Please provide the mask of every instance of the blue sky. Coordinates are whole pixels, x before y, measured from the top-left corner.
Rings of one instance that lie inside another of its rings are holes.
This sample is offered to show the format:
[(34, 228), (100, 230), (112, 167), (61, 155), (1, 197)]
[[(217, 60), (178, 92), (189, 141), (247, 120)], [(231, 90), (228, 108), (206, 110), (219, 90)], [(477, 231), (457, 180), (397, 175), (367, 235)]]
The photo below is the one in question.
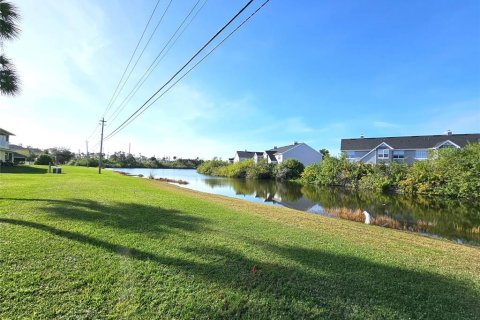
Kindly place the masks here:
[[(173, 89), (127, 128), (106, 143), (106, 151), (127, 150), (130, 142), (134, 153), (146, 155), (212, 158), (232, 156), (235, 150), (261, 150), (298, 141), (306, 142), (316, 149), (326, 148), (338, 154), (341, 138), (405, 135), (440, 134), (449, 128), (455, 133), (480, 133), (480, 1), (288, 1), (272, 0), (264, 9)], [(85, 142), (101, 116), (155, 4), (155, 0), (130, 2), (122, 1), (45, 1), (26, 0), (17, 2), (22, 14), (20, 39), (5, 44), (4, 52), (14, 60), (23, 82), (21, 94), (14, 98), (0, 97), (0, 127), (16, 133), (11, 142), (42, 147), (65, 146), (74, 151), (85, 150)], [(107, 116), (107, 134), (144, 101), (226, 21), (246, 2), (209, 0), (189, 27), (142, 88), (114, 122)], [(124, 89), (130, 89), (196, 1), (192, 0), (174, 0), (156, 34)], [(90, 140), (90, 147), (98, 149), (99, 136), (97, 132)], [(161, 0), (155, 22), (169, 1)], [(255, 0), (254, 7), (262, 2)]]

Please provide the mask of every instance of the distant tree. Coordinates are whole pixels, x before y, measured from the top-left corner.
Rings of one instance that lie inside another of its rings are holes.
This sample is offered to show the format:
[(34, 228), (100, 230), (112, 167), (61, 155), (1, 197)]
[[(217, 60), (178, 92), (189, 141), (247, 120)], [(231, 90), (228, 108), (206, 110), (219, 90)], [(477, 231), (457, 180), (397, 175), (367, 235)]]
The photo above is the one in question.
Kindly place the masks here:
[(28, 149), (28, 156), (26, 157), (26, 161), (27, 161), (31, 162), (35, 160), (36, 156), (34, 152), (32, 152), (32, 151), (29, 147)]
[(49, 151), (54, 158), (57, 164), (64, 164), (68, 162), (72, 159), (74, 158), (75, 154), (69, 150), (70, 149), (59, 147), (61, 148), (53, 148)]
[[(18, 8), (9, 2), (4, 0), (0, 0), (0, 47), (3, 47), (3, 42), (6, 40), (11, 40), (18, 37), (20, 30), (17, 24), (20, 17), (18, 12)], [(14, 95), (18, 93), (19, 89), (19, 80), (15, 69), (9, 58), (8, 58), (2, 53), (0, 56), (0, 93), (4, 95)]]
[(330, 155), (329, 150), (324, 148), (319, 151), (322, 155), (323, 158), (329, 157)]
[(39, 156), (38, 156), (34, 164), (37, 165), (48, 165), (49, 163), (53, 163), (53, 158), (48, 154), (43, 154)]
[(126, 157), (125, 162), (125, 166), (131, 168), (133, 168), (137, 166), (137, 161), (133, 155), (132, 154), (128, 154)]

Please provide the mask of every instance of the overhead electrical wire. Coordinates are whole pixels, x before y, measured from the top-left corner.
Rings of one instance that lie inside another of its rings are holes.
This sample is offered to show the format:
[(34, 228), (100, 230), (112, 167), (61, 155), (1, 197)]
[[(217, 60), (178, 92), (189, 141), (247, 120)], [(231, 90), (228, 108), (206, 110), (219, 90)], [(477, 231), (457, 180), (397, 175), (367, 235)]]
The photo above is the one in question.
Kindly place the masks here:
[(159, 64), (168, 53), (178, 40), (184, 32), (190, 25), (198, 14), (203, 8), (208, 1), (209, 0), (204, 0), (203, 3), (190, 20), (188, 20), (197, 7), (201, 0), (198, 0), (170, 38), (165, 44), (161, 50), (144, 73), (137, 82), (133, 88), (120, 104), (111, 115), (111, 118), (108, 120), (112, 123), (118, 116), (123, 110), (128, 103), (138, 91), (146, 81)]
[(194, 55), (164, 84), (141, 106), (120, 125), (105, 137), (106, 141), (115, 135), (133, 121), (152, 105), (181, 80), (212, 53), (216, 49), (222, 44), (234, 33), (239, 29), (269, 2), (270, 0), (265, 1), (249, 16), (238, 26), (232, 31), (191, 68), (178, 79), (159, 96), (155, 98), (155, 96), (175, 79), (199, 54), (212, 42), (245, 10), (246, 10), (253, 0), (251, 0), (233, 17), (206, 43)]
[[(147, 104), (162, 90), (174, 80), (195, 58), (211, 43), (235, 20), (237, 19), (239, 15), (249, 7), (254, 0), (250, 0), (245, 4), (243, 8), (238, 11), (233, 17), (202, 46), (175, 74), (165, 83), (143, 104), (131, 115), (120, 125), (105, 137), (105, 139), (109, 139), (129, 124), (134, 120), (130, 121), (133, 118), (137, 119), (139, 112), (143, 113), (142, 109), (144, 109)], [(249, 17), (246, 19), (247, 21), (263, 7), (270, 0), (267, 0)], [(152, 105), (150, 104), (146, 108)], [(235, 31), (239, 29), (237, 28)]]
[(98, 122), (97, 125), (96, 125), (91, 133), (86, 140), (89, 141), (91, 138), (96, 132), (99, 127), (99, 126)]
[(150, 37), (142, 50), (136, 61), (119, 90), (117, 94), (112, 103), (112, 105), (113, 105), (118, 97), (125, 86), (134, 70), (142, 56), (157, 30), (166, 14), (173, 0), (170, 0), (166, 8), (156, 26)]
[(121, 128), (114, 134), (110, 135), (105, 139), (109, 139), (112, 137), (122, 129), (128, 125), (132, 122), (142, 114), (151, 106), (162, 97), (179, 82), (184, 78), (196, 67), (202, 62), (214, 51), (228, 39), (232, 35), (239, 29), (251, 18), (271, 0), (267, 0), (259, 7), (248, 17), (239, 25), (224, 38), (201, 59), (171, 85), (160, 95), (151, 102), (140, 112), (136, 116), (131, 119)]
[(103, 114), (104, 117), (110, 108), (113, 102), (112, 102), (117, 93), (117, 92), (132, 61), (144, 36), (153, 17), (160, 2), (160, 0), (157, 0), (156, 4), (147, 22), (139, 40), (138, 41), (135, 48), (123, 73), (107, 105), (106, 109)]

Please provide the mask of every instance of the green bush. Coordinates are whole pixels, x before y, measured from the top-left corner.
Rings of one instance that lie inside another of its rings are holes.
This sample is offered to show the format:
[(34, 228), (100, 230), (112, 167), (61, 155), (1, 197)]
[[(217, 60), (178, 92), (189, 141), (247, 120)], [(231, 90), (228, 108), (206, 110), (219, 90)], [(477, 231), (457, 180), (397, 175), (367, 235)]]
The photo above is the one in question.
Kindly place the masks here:
[(445, 196), (452, 197), (473, 198), (480, 199), (480, 142), (473, 144), (468, 144), (465, 148), (461, 149), (446, 148), (439, 150), (432, 154), (428, 160), (415, 162), (406, 174), (404, 179), (399, 184), (400, 190), (406, 193), (415, 194), (424, 194)]
[(225, 167), (229, 164), (228, 163), (220, 160), (211, 160), (203, 162), (201, 165), (198, 166), (197, 171), (198, 173), (213, 176), (222, 176), (219, 171), (221, 168)]
[(275, 165), (271, 164), (268, 164), (266, 160), (262, 159), (256, 164), (252, 166), (247, 169), (247, 175), (246, 177), (250, 179), (269, 179), (273, 178), (274, 174), (273, 175)]
[(50, 155), (46, 154), (42, 154), (38, 156), (34, 163), (36, 165), (47, 165), (54, 162), (52, 157)]
[(297, 160), (293, 159), (287, 159), (276, 166), (275, 175), (276, 179), (283, 180), (289, 180), (298, 179), (302, 176), (301, 175), (305, 168), (303, 164)]
[(246, 178), (247, 176), (247, 172), (252, 170), (252, 169), (255, 165), (253, 161), (254, 160), (248, 159), (246, 160), (240, 161), (229, 165), (222, 170), (226, 170), (224, 171), (219, 171), (225, 176), (233, 178)]
[(385, 191), (397, 191), (412, 195), (421, 194), (480, 199), (480, 143), (468, 144), (464, 149), (447, 148), (431, 152), (427, 160), (416, 161), (410, 167), (405, 163), (398, 163), (394, 161), (387, 164), (366, 164), (359, 162), (351, 162), (343, 156), (339, 158), (327, 157), (320, 163), (311, 165), (306, 167), (301, 177), (301, 181), (306, 184), (314, 184), (324, 186), (341, 186), (352, 189), (360, 189), (378, 192)]

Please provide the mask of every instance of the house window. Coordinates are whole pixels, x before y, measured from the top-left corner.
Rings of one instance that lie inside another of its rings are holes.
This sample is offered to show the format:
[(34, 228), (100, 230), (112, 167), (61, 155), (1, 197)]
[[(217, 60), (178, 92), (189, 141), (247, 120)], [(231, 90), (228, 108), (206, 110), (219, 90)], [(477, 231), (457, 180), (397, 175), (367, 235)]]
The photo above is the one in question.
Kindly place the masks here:
[(389, 159), (389, 149), (378, 149), (378, 158), (381, 159)]
[(402, 150), (394, 150), (393, 153), (393, 159), (400, 160), (404, 159), (404, 151)]
[(427, 150), (416, 150), (415, 154), (415, 158), (418, 159), (427, 159), (428, 155), (428, 154)]
[(347, 158), (356, 158), (356, 154), (355, 151), (347, 151), (346, 154), (347, 154)]

